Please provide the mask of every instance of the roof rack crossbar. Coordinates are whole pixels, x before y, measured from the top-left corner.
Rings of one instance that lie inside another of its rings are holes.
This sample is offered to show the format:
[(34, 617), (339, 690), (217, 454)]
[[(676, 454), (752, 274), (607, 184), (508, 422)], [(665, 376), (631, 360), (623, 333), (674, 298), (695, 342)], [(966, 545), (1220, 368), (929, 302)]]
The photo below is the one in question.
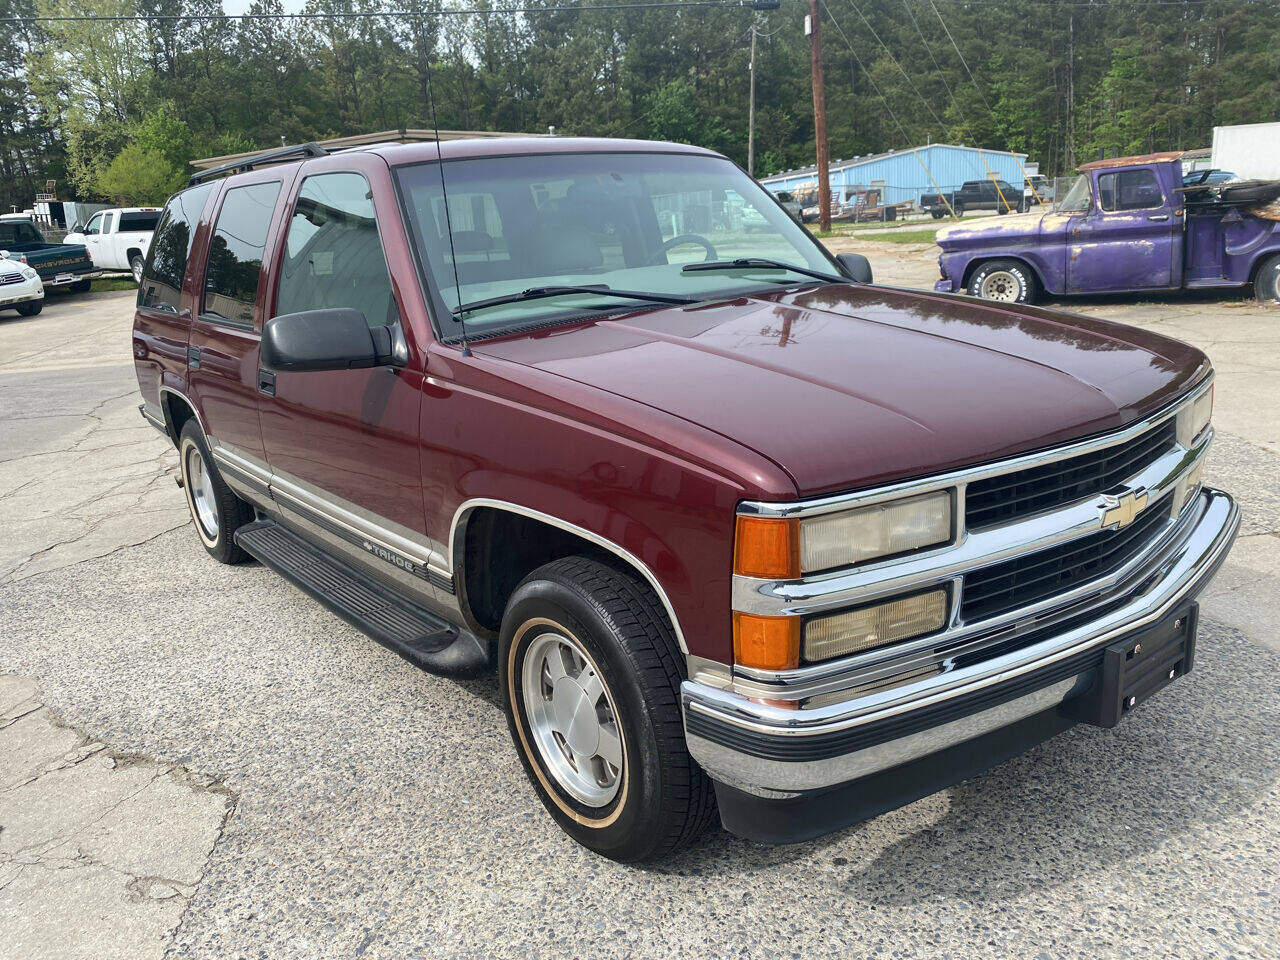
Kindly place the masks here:
[(249, 171), (263, 165), (293, 160), (327, 156), (330, 152), (313, 141), (258, 153), (252, 156), (213, 168), (200, 171), (190, 176), (188, 185), (193, 186), (222, 175)]

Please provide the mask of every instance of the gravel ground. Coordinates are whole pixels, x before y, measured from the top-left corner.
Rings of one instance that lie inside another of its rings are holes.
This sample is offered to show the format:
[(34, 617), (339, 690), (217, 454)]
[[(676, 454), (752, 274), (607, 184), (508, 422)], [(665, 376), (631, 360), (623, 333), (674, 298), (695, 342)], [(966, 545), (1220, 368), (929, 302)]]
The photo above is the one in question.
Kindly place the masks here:
[[(233, 807), (166, 944), (169, 957), (815, 957), (1274, 957), (1280, 954), (1280, 643), (1277, 628), (1280, 460), (1266, 438), (1222, 431), (1210, 479), (1243, 495), (1247, 528), (1204, 608), (1195, 670), (1112, 732), (1080, 727), (985, 775), (820, 841), (789, 847), (756, 846), (712, 830), (693, 850), (655, 869), (629, 869), (595, 857), (569, 841), (542, 810), (515, 760), (492, 682), (459, 684), (423, 674), (359, 634), (260, 566), (222, 567), (204, 555), (189, 527), (166, 529), (167, 509), (181, 507), (181, 491), (138, 477), (92, 497), (108, 515), (145, 490), (151, 525), (84, 554), (40, 550), (52, 567), (19, 563), (0, 589), (0, 671), (35, 679), (60, 719), (122, 754), (153, 758), (212, 785)], [(82, 406), (110, 430), (123, 429), (129, 368), (47, 370), (66, 392), (90, 381)], [(43, 432), (0, 433), (5, 442), (80, 457), (83, 434), (69, 422)], [(1251, 400), (1230, 414), (1246, 429), (1275, 394), (1242, 375)], [(127, 301), (94, 322), (127, 330)], [(157, 435), (142, 467), (164, 470), (163, 443)], [(0, 358), (0, 387), (20, 388), (27, 368), (8, 373)], [(1280, 350), (1270, 340), (1255, 348), (1258, 364), (1275, 363)], [(31, 957), (0, 937), (0, 957)], [(0, 539), (12, 538), (14, 517), (0, 513)], [(1, 415), (26, 397), (9, 390)], [(0, 467), (18, 458), (6, 445)]]

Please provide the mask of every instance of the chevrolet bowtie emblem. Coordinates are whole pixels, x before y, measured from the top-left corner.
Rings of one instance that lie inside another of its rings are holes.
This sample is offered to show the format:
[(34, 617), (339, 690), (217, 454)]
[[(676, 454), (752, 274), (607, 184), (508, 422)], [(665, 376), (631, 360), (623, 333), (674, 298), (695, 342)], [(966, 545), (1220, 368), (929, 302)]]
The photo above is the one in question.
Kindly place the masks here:
[(1135, 490), (1127, 490), (1117, 495), (1105, 494), (1101, 497), (1100, 508), (1102, 512), (1102, 528), (1112, 527), (1122, 528), (1130, 524), (1148, 503), (1148, 493), (1143, 487)]

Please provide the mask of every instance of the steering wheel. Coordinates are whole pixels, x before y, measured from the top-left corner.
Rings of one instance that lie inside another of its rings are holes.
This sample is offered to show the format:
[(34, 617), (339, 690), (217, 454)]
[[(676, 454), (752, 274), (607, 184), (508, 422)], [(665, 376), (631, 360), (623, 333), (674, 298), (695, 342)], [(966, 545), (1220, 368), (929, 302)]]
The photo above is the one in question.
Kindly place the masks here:
[(719, 259), (716, 249), (708, 239), (701, 235), (689, 233), (677, 235), (663, 242), (660, 248), (660, 253), (665, 254), (675, 247), (687, 244), (694, 244), (702, 247), (707, 252), (703, 262), (711, 262)]

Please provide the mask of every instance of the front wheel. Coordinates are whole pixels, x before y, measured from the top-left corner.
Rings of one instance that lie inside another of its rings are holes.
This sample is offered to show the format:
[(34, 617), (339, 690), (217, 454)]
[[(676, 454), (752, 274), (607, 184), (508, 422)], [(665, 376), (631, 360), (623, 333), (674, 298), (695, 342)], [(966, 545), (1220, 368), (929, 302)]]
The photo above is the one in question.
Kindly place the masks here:
[(1275, 305), (1280, 304), (1280, 253), (1263, 262), (1255, 276), (1254, 285), (1255, 296), (1259, 302), (1269, 305)]
[(42, 311), (43, 305), (43, 300), (39, 300), (20, 304), (16, 308), (19, 315), (25, 317), (32, 317), (37, 315)]
[(646, 583), (595, 559), (579, 556), (554, 561), (533, 572), (519, 585), (508, 602), (501, 627), (499, 669), (508, 724), (524, 769), (544, 806), (565, 832), (592, 851), (621, 862), (656, 861), (691, 843), (710, 822), (716, 811), (711, 783), (690, 756), (685, 745), (679, 694), (679, 652), (667, 615)]
[(997, 302), (1030, 304), (1035, 302), (1037, 289), (1035, 277), (1023, 263), (1010, 260), (995, 260), (979, 265), (970, 279), (967, 289), (968, 295)]
[(942, 219), (946, 215), (943, 211), (935, 210), (930, 212), (934, 220), (938, 220)]

